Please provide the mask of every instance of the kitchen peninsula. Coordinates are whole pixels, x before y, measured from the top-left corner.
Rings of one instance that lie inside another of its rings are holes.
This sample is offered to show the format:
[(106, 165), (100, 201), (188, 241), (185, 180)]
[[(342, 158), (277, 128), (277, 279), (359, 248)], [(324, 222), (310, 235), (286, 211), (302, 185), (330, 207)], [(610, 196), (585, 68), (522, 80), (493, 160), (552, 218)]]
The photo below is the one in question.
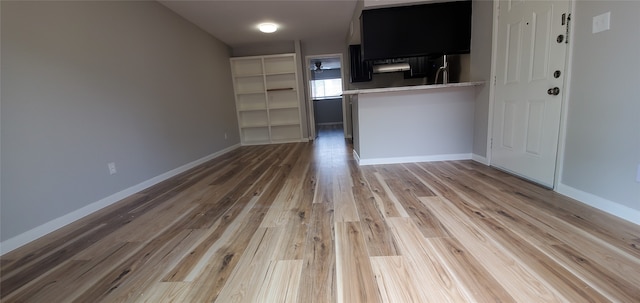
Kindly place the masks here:
[(472, 151), (475, 88), (485, 82), (464, 82), (457, 83), (349, 90), (343, 92), (343, 95), (351, 97), (352, 110), (354, 154), (360, 165), (471, 159)]

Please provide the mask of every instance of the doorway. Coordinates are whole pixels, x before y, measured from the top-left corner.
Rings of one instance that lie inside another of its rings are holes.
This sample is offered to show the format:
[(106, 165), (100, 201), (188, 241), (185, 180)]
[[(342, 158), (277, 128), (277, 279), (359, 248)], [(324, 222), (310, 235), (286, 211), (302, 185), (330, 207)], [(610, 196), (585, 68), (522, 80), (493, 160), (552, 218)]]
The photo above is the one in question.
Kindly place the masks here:
[(342, 54), (327, 54), (329, 55), (307, 56), (306, 58), (308, 89), (307, 91), (309, 103), (309, 124), (310, 136), (313, 138), (319, 137), (324, 133), (330, 133), (334, 134), (339, 131), (344, 133), (345, 113), (344, 102), (342, 97), (343, 85)]
[(497, 54), (496, 71), (495, 96), (493, 110), (493, 126), (491, 146), (491, 164), (496, 167), (525, 178), (552, 189), (555, 182), (556, 161), (561, 114), (564, 93), (566, 57), (568, 45), (569, 1), (537, 1), (529, 0), (510, 4), (500, 3), (498, 17)]

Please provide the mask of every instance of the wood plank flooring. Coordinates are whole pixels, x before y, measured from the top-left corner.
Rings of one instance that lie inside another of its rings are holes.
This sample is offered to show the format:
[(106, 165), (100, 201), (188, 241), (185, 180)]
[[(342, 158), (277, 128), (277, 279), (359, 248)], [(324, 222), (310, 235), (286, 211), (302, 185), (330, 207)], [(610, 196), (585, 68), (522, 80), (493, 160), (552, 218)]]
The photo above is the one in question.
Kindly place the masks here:
[(328, 130), (312, 143), (243, 147), (139, 193), (1, 257), (0, 297), (2, 302), (440, 302), (640, 302), (640, 227), (616, 218), (509, 175), (471, 161), (433, 162), (358, 167), (340, 130)]

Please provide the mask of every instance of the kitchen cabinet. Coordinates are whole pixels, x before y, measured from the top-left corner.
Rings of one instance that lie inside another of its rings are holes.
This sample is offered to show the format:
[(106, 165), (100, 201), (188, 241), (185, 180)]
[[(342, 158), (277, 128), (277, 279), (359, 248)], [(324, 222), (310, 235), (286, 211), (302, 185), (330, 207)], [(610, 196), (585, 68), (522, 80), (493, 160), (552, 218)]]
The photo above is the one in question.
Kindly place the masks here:
[(434, 64), (427, 58), (429, 57), (413, 57), (405, 59), (410, 66), (410, 70), (404, 72), (404, 79), (415, 78), (429, 77), (433, 78), (435, 72), (429, 64)]
[(241, 141), (243, 145), (297, 142), (303, 141), (301, 119), (298, 80), (295, 54), (283, 54), (264, 56), (238, 57), (230, 58), (235, 95), (236, 105)]
[(350, 82), (366, 82), (372, 80), (372, 63), (367, 61), (363, 61), (361, 51), (361, 45), (349, 45), (350, 71)]

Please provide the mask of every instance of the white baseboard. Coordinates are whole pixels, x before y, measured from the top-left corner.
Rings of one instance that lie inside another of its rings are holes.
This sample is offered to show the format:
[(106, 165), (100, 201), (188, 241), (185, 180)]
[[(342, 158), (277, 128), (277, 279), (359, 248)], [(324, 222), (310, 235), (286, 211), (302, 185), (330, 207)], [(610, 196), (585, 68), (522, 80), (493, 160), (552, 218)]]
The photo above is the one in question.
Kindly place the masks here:
[(489, 164), (488, 160), (487, 158), (476, 154), (472, 154), (471, 160), (472, 158), (472, 160), (488, 166)]
[[(359, 165), (367, 165), (390, 164), (404, 163), (423, 162), (446, 161), (463, 160), (467, 160), (472, 159), (472, 155), (470, 154), (451, 154), (435, 155), (421, 156), (399, 157), (382, 158), (362, 159), (360, 157), (359, 162), (358, 160)], [(354, 153), (355, 156), (355, 150)]]
[(99, 200), (79, 209), (50, 221), (0, 243), (0, 255), (3, 255), (41, 237), (65, 226), (95, 212), (143, 190), (206, 162), (238, 148), (241, 144), (237, 144), (206, 156), (160, 175)]
[(358, 154), (354, 148), (353, 151), (353, 155), (357, 163), (360, 164), (360, 158)]
[(612, 201), (603, 198), (577, 189), (561, 183), (559, 183), (556, 188), (556, 192), (574, 199), (578, 201), (613, 215), (636, 224), (640, 225), (640, 211)]

